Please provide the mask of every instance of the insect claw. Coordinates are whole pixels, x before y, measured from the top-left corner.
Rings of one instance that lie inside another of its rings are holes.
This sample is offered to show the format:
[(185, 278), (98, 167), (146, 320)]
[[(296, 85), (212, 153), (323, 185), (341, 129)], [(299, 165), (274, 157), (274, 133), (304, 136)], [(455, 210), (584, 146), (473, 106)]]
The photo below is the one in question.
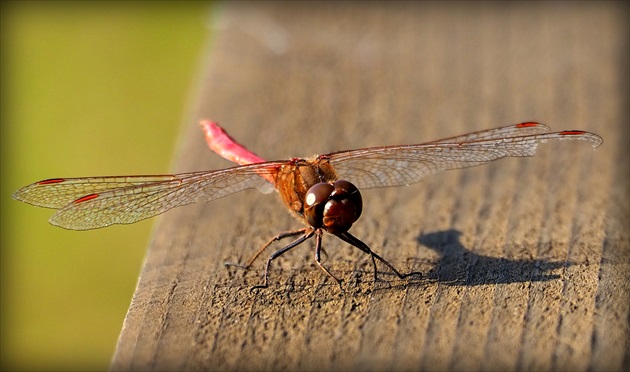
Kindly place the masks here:
[(405, 279), (411, 276), (413, 276), (417, 275), (421, 278), (425, 275), (421, 272), (417, 272), (413, 271), (415, 272), (411, 272), (404, 274), (403, 274), (401, 279)]
[(249, 267), (249, 265), (245, 265), (234, 263), (228, 262), (224, 262), (224, 266), (227, 267), (236, 267), (238, 268), (247, 270)]
[(254, 290), (263, 289), (268, 288), (268, 285), (266, 283), (263, 285), (257, 285), (250, 288), (250, 293), (254, 292)]

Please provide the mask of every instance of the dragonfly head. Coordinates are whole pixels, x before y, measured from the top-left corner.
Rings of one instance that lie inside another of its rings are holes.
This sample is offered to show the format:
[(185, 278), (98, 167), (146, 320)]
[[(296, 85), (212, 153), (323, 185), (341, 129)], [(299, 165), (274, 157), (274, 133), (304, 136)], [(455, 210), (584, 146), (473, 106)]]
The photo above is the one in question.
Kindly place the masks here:
[(321, 228), (333, 234), (339, 234), (348, 231), (354, 222), (360, 217), (362, 210), (362, 198), (360, 193), (356, 186), (349, 182), (344, 180), (338, 180), (332, 183), (318, 183), (313, 186), (307, 191), (305, 203), (304, 215), (308, 223), (315, 228)]

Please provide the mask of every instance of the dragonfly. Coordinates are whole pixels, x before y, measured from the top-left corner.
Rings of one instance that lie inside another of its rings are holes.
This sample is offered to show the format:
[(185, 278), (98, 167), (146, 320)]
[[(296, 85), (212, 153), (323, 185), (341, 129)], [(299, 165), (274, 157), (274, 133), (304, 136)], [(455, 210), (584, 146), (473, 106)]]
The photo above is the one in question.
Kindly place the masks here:
[(252, 288), (268, 288), (270, 266), (275, 259), (309, 239), (315, 238), (314, 260), (321, 270), (341, 287), (341, 280), (334, 276), (321, 262), (322, 242), (324, 234), (333, 235), (370, 256), (374, 270), (374, 281), (378, 280), (376, 260), (385, 265), (400, 279), (423, 274), (418, 272), (403, 273), (348, 231), (363, 213), (363, 201), (359, 189), (367, 189), (409, 185), (420, 182), (426, 176), (448, 170), (477, 166), (506, 157), (527, 157), (535, 155), (538, 144), (551, 141), (573, 140), (586, 141), (595, 149), (603, 143), (602, 138), (596, 134), (580, 130), (566, 130), (552, 133), (550, 126), (535, 122), (528, 122), (465, 134), (419, 144), (371, 147), (330, 153), (309, 158), (292, 158), (288, 160), (266, 161), (240, 144), (215, 122), (203, 119), (200, 124), (208, 146), (219, 155), (239, 165), (225, 169), (166, 175), (146, 175), (64, 178), (51, 178), (25, 186), (14, 193), (13, 198), (35, 206), (58, 209), (50, 219), (51, 224), (70, 230), (89, 230), (117, 224), (129, 224), (161, 214), (173, 208), (203, 201), (209, 202), (246, 189), (256, 188), (265, 193), (275, 190), (290, 213), (303, 223), (303, 228), (283, 232), (275, 236), (264, 245), (243, 265), (226, 264), (248, 269), (269, 246), (278, 241), (293, 237), (292, 241), (270, 255), (265, 264), (262, 284)]

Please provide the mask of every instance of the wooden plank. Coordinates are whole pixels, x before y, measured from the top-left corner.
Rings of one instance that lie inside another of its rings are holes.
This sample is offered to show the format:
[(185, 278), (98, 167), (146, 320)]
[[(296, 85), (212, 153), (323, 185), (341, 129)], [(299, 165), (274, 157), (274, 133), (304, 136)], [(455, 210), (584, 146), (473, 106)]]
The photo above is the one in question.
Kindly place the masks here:
[(274, 199), (251, 190), (204, 205), (181, 207), (160, 217), (113, 361), (112, 370), (144, 369), (167, 370), (193, 369), (264, 370), (519, 369), (623, 370), (629, 365), (630, 235), (627, 104), (628, 28), (622, 3), (438, 4), (434, 3), (269, 3), (222, 5), (192, 115), (187, 123), (176, 171), (223, 168), (229, 164), (210, 153), (196, 124), (201, 117), (220, 121), (232, 135), (262, 157), (272, 160), (367, 146), (423, 142), (447, 136), (529, 120), (543, 121), (556, 129), (583, 129), (599, 133), (606, 141), (596, 152), (584, 143), (564, 142), (541, 146), (535, 158), (503, 160), (492, 165), (433, 176), (413, 187), (363, 191), (365, 212), (351, 231), (403, 271), (420, 270), (425, 277), (400, 281), (381, 268), (390, 285), (372, 282), (370, 258), (329, 236), (324, 239), (327, 266), (344, 281), (343, 292), (313, 264), (311, 244), (305, 244), (273, 263), (269, 289), (250, 291), (251, 286), (260, 283), (264, 258), (250, 272), (224, 268), (224, 262), (243, 262), (273, 234), (299, 226)]

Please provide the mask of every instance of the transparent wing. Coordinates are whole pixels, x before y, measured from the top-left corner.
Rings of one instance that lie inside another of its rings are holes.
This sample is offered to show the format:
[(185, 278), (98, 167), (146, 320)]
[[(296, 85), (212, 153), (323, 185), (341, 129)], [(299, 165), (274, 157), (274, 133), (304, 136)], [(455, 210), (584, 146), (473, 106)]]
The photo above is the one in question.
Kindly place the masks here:
[(551, 132), (551, 128), (544, 124), (533, 122), (525, 122), (519, 124), (506, 126), (497, 128), (473, 132), (462, 135), (450, 137), (429, 142), (427, 143), (455, 143), (468, 142), (478, 140), (484, 140), (499, 139), (508, 137), (521, 136), (535, 134), (546, 133)]
[(601, 137), (592, 133), (575, 130), (549, 133), (549, 127), (536, 123), (523, 123), (515, 125), (477, 132), (422, 144), (410, 145), (377, 147), (332, 153), (327, 156), (341, 178), (347, 179), (359, 188), (372, 188), (407, 185), (419, 182), (425, 176), (447, 170), (478, 166), (505, 157), (522, 157), (533, 156), (539, 143), (551, 140), (580, 140), (589, 142), (595, 149), (602, 143)]
[(68, 229), (83, 230), (98, 228), (116, 224), (128, 224), (163, 213), (172, 208), (197, 202), (214, 200), (248, 188), (257, 188), (267, 193), (271, 185), (260, 176), (277, 174), (277, 169), (286, 162), (267, 162), (212, 171), (170, 175), (111, 177), (63, 178), (45, 180), (23, 187), (13, 195), (15, 199), (38, 206), (60, 209), (49, 219), (52, 224)]

